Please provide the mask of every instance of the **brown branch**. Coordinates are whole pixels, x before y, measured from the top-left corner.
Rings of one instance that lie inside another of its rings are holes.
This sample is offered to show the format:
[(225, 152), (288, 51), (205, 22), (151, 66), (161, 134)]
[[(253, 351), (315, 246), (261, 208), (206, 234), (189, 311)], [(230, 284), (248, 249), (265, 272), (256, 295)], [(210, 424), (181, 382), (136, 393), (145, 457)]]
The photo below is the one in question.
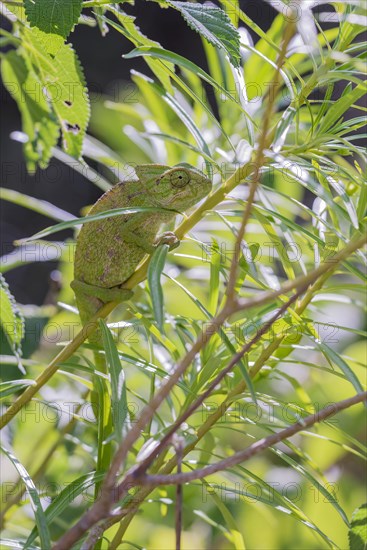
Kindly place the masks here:
[(241, 245), (244, 238), (246, 229), (250, 216), (256, 193), (260, 180), (261, 169), (265, 163), (266, 157), (266, 150), (271, 144), (272, 137), (269, 131), (271, 121), (275, 108), (275, 101), (281, 85), (281, 69), (285, 59), (288, 46), (296, 28), (294, 22), (289, 22), (285, 29), (284, 37), (277, 61), (272, 90), (269, 97), (263, 117), (262, 131), (260, 132), (259, 143), (255, 154), (254, 163), (254, 171), (251, 178), (249, 191), (244, 212), (241, 223), (235, 243), (234, 254), (232, 258), (226, 292), (228, 303), (235, 303), (235, 286), (237, 278), (239, 260), (241, 253)]
[(138, 466), (134, 466), (126, 475), (125, 479), (121, 482), (117, 489), (118, 499), (122, 498), (126, 492), (131, 480), (143, 474), (147, 469), (156, 457), (170, 441), (172, 437), (183, 422), (185, 422), (211, 394), (223, 379), (234, 367), (243, 356), (243, 355), (249, 351), (254, 344), (258, 342), (280, 316), (284, 314), (288, 308), (292, 305), (305, 289), (301, 289), (295, 294), (284, 304), (278, 310), (257, 332), (255, 336), (235, 354), (227, 366), (221, 370), (207, 388), (183, 413), (173, 424), (157, 446), (153, 450)]
[(179, 474), (167, 475), (141, 475), (137, 480), (140, 485), (148, 485), (152, 487), (171, 484), (181, 484), (206, 477), (220, 471), (230, 468), (247, 460), (265, 450), (273, 445), (282, 441), (316, 424), (325, 420), (329, 417), (356, 404), (367, 401), (367, 392), (363, 392), (349, 398), (330, 405), (319, 411), (278, 432), (260, 440), (254, 443), (242, 451), (236, 453), (230, 457), (222, 460), (215, 464), (210, 465), (201, 469)]

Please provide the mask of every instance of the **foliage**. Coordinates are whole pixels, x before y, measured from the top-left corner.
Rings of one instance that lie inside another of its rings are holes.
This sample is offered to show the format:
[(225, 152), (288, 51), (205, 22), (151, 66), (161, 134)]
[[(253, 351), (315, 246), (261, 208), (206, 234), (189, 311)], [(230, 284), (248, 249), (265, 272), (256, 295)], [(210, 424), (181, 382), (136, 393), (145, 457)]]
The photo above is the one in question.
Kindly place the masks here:
[[(352, 549), (363, 547), (363, 506), (348, 520), (364, 500), (363, 489), (354, 471), (365, 461), (365, 446), (360, 439), (363, 409), (360, 404), (313, 427), (301, 428), (305, 418), (327, 405), (363, 392), (365, 386), (363, 301), (365, 280), (363, 251), (366, 207), (365, 150), (360, 144), (365, 121), (362, 99), (366, 91), (362, 20), (367, 16), (363, 1), (321, 3), (317, 17), (309, 2), (270, 2), (279, 12), (266, 34), (241, 10), (236, 0), (221, 0), (220, 5), (154, 0), (161, 9), (175, 9), (202, 40), (209, 71), (143, 35), (123, 2), (77, 1), (26, 1), (22, 3), (5, 2), (5, 14), (13, 26), (13, 33), (2, 30), (2, 45), (12, 47), (2, 54), (2, 79), (21, 112), (23, 152), (29, 170), (46, 168), (54, 156), (72, 164), (103, 190), (132, 173), (134, 165), (151, 162), (172, 165), (184, 162), (203, 169), (213, 180), (214, 192), (187, 216), (179, 216), (175, 230), (182, 244), (170, 254), (163, 247), (140, 266), (127, 285), (136, 289), (129, 304), (109, 304), (98, 317), (112, 313), (109, 324), (99, 320), (109, 372), (99, 372), (91, 360), (91, 345), (68, 330), (78, 319), (69, 285), (72, 278), (69, 243), (62, 243), (59, 261), (64, 283), (58, 308), (53, 311), (44, 330), (64, 344), (59, 355), (44, 337), (31, 359), (22, 359), (28, 378), (21, 378), (17, 369), (23, 324), (17, 307), (5, 283), (1, 321), (18, 327), (7, 334), (12, 348), (2, 361), (13, 366), (14, 378), (0, 383), (0, 395), (8, 409), (1, 422), (8, 427), (4, 458), (5, 477), (16, 482), (3, 484), (4, 548), (47, 548), (69, 532), (72, 524), (90, 509), (107, 473), (96, 469), (107, 443), (116, 452), (137, 426), (145, 405), (152, 404), (181, 364), (188, 363), (129, 449), (119, 480), (150, 457), (149, 474), (175, 474), (180, 451), (172, 438), (155, 456), (154, 452), (181, 418), (173, 434), (183, 441), (182, 472), (189, 473), (219, 462), (300, 420), (299, 435), (282, 439), (254, 457), (184, 485), (182, 548), (347, 548), (348, 534)], [(150, 486), (142, 480), (115, 505), (114, 519), (84, 537), (84, 548), (159, 547), (164, 536), (167, 548), (174, 547), (175, 490), (167, 483)], [(130, 40), (133, 48), (124, 58), (146, 60), (150, 76), (132, 70), (133, 94), (124, 101), (90, 101), (83, 70), (67, 37), (85, 23), (98, 25), (102, 33), (117, 32)], [(45, 214), (60, 223), (32, 237), (42, 248), (49, 234), (84, 222), (48, 203), (3, 189), (1, 198)], [(88, 406), (97, 387), (99, 411)], [(237, 308), (226, 310), (232, 288)], [(334, 23), (323, 29), (322, 21), (332, 14)], [(33, 337), (25, 326), (24, 345)], [(89, 163), (99, 167), (97, 179)], [(254, 45), (248, 29), (258, 35)], [(97, 217), (121, 214), (121, 209)], [(105, 419), (112, 408), (112, 423)]]

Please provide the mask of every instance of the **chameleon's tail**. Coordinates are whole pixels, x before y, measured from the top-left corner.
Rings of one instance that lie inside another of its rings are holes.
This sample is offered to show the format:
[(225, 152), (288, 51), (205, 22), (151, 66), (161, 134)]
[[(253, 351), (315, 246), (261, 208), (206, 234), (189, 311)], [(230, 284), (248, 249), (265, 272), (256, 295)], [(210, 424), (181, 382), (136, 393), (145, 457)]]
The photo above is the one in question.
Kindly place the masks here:
[[(112, 456), (112, 445), (110, 436), (113, 430), (111, 403), (109, 388), (106, 378), (102, 377), (100, 373), (108, 374), (107, 365), (105, 355), (97, 350), (93, 350), (94, 366), (95, 372), (93, 378), (93, 389), (91, 393), (91, 402), (98, 429), (98, 440), (100, 444), (98, 446), (97, 471), (107, 470), (110, 464)], [(89, 321), (103, 304), (98, 298), (91, 298), (88, 303), (79, 304), (77, 300), (81, 320), (84, 327), (87, 327)], [(88, 338), (89, 343), (99, 348), (103, 348), (103, 339), (101, 329), (98, 327)], [(98, 494), (100, 483), (96, 487), (96, 496)], [(107, 444), (106, 440), (110, 440)]]

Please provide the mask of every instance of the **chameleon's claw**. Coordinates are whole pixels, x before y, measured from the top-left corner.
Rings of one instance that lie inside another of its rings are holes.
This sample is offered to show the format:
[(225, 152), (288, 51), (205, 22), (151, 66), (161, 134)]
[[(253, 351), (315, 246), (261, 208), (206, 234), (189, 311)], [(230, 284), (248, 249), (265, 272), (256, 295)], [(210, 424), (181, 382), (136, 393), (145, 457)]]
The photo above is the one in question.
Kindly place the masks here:
[(171, 250), (179, 246), (180, 242), (180, 241), (174, 232), (168, 231), (161, 234), (155, 242), (153, 246), (157, 247), (163, 244), (165, 244), (169, 245), (170, 250)]

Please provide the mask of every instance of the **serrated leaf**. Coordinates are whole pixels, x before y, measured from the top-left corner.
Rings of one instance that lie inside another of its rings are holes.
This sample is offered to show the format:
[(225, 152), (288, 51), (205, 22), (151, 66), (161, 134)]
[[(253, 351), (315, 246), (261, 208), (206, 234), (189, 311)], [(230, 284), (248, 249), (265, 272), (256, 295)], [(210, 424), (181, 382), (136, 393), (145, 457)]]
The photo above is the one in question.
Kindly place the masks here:
[(24, 374), (25, 372), (20, 363), (20, 358), (22, 354), (21, 343), (24, 336), (24, 319), (18, 308), (14, 298), (10, 292), (9, 287), (1, 273), (0, 274), (0, 320), (1, 326), (5, 334), (13, 352), (18, 361), (18, 365)]
[(348, 534), (349, 542), (349, 550), (366, 550), (367, 546), (367, 502), (355, 510), (353, 513), (351, 521), (351, 527)]
[(231, 22), (227, 14), (220, 8), (210, 5), (205, 5), (188, 2), (180, 2), (168, 0), (168, 4), (180, 12), (190, 27), (197, 32), (211, 44), (221, 49), (225, 49), (233, 66), (239, 69), (240, 63), (240, 37), (238, 32)]
[(113, 423), (116, 439), (118, 443), (122, 443), (124, 427), (127, 416), (127, 398), (125, 380), (125, 376), (116, 346), (111, 333), (105, 322), (101, 318), (99, 321), (103, 340), (103, 345), (106, 356), (106, 361), (111, 380), (111, 400)]
[(87, 129), (90, 113), (89, 101), (82, 69), (76, 54), (70, 45), (64, 45), (58, 52), (54, 59), (55, 67), (57, 73), (57, 77), (55, 81), (56, 86), (51, 86), (51, 102), (54, 109), (59, 120), (63, 137), (63, 147), (67, 153), (76, 158), (81, 156), (83, 140)]
[(28, 65), (33, 67), (42, 85), (40, 91), (47, 100), (57, 120), (63, 136), (63, 147), (66, 152), (75, 158), (81, 157), (83, 140), (86, 132), (90, 114), (90, 105), (84, 75), (78, 57), (70, 44), (57, 44), (57, 48), (52, 45), (52, 52), (45, 48), (44, 39), (44, 33), (39, 32), (35, 29), (24, 28), (23, 31), (25, 60)]
[(161, 284), (161, 276), (165, 263), (166, 258), (169, 248), (168, 244), (163, 244), (158, 246), (152, 255), (149, 265), (147, 277), (151, 296), (155, 320), (162, 333), (164, 330), (164, 321), (163, 298), (163, 294)]
[(43, 168), (47, 166), (52, 154), (52, 149), (56, 144), (58, 138), (59, 132), (57, 121), (47, 100), (42, 92), (42, 84), (35, 73), (29, 68), (22, 56), (13, 50), (3, 54), (1, 70), (3, 82), (10, 94), (17, 103), (22, 119), (22, 127), (24, 132), (28, 138), (23, 147), (28, 169), (31, 172), (35, 170), (37, 163)]
[(82, 0), (25, 0), (24, 3), (26, 15), (31, 27), (35, 26), (47, 33), (57, 34), (66, 38), (69, 34), (78, 20), (81, 13), (82, 5)]

